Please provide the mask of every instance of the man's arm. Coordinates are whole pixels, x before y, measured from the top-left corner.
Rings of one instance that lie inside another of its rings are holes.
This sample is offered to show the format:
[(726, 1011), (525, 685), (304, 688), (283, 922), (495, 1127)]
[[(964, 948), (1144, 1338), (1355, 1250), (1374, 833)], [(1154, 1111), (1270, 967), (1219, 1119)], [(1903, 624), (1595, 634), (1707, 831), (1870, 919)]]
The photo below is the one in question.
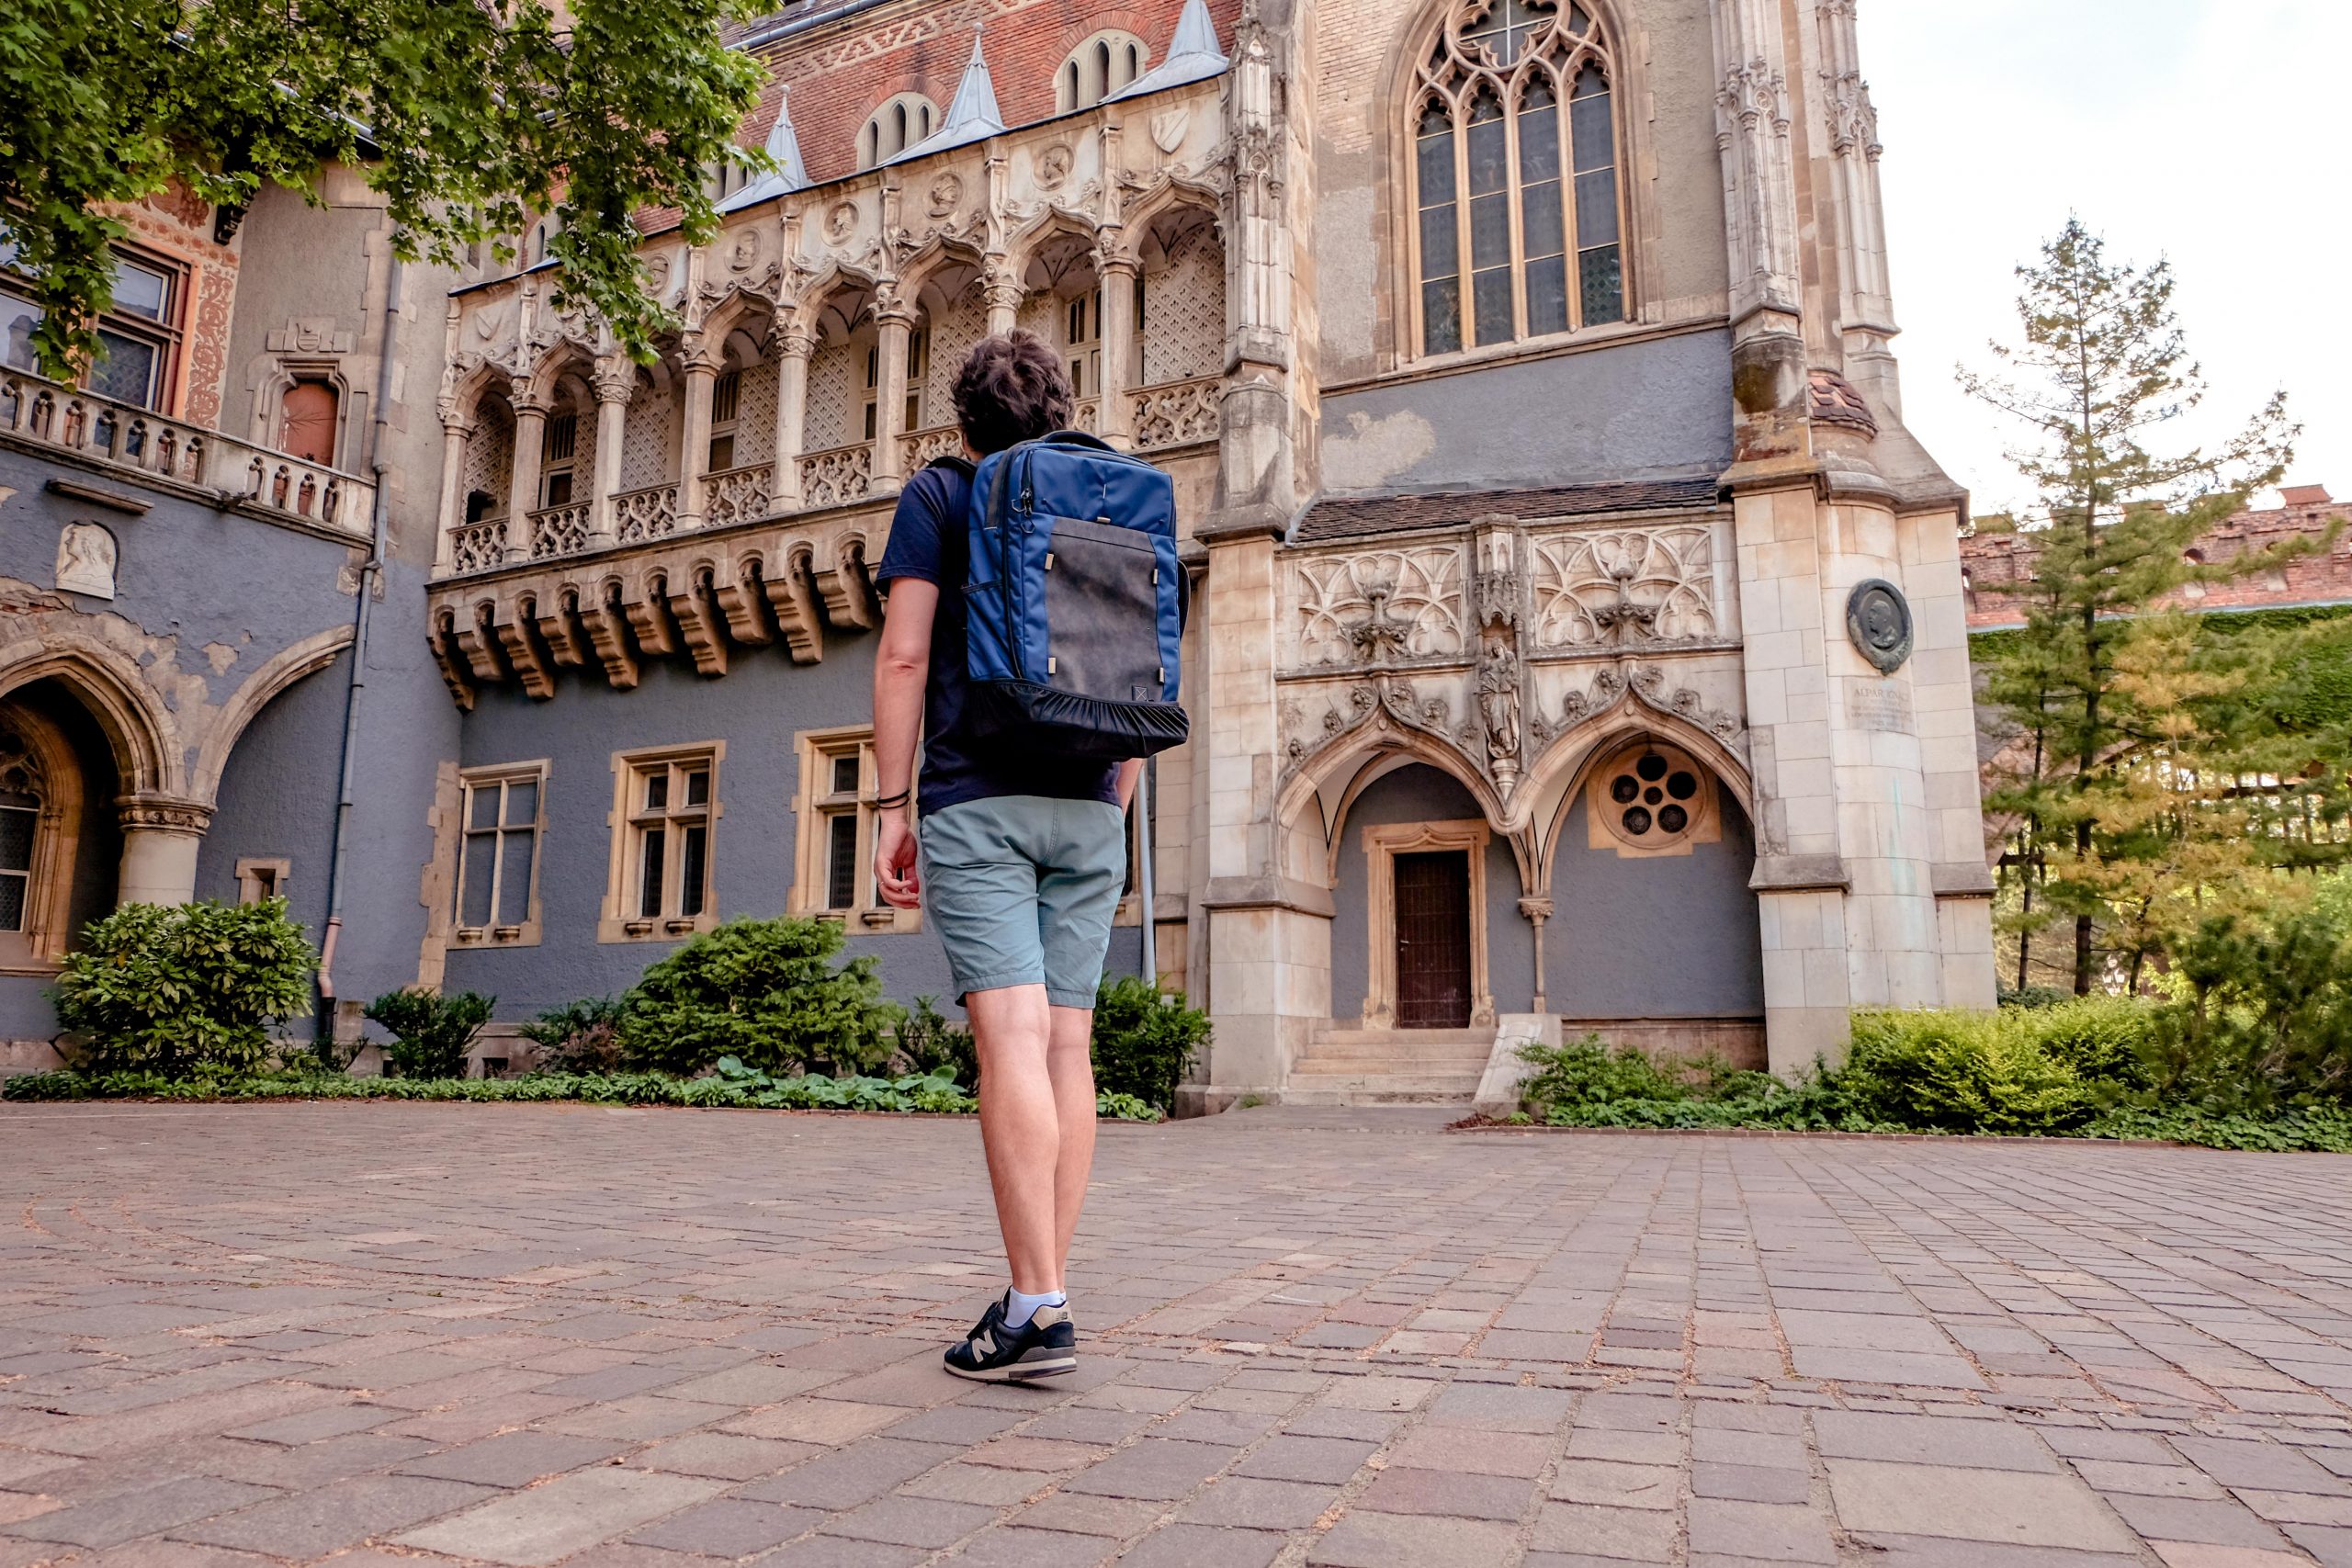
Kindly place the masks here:
[(910, 796), (879, 810), (875, 842), (874, 872), (878, 890), (886, 902), (901, 909), (919, 908), (920, 893), (915, 839), (911, 825), (915, 754), (923, 712), (931, 637), (940, 591), (938, 584), (917, 578), (899, 578), (890, 584), (875, 671), (874, 730), (880, 799)]

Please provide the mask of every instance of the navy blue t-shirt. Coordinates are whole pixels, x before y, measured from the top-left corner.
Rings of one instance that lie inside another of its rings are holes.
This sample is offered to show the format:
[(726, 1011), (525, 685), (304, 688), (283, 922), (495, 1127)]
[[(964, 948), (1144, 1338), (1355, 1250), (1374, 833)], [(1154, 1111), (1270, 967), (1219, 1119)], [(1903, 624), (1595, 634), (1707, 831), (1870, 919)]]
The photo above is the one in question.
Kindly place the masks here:
[(1005, 755), (998, 746), (964, 734), (959, 726), (968, 678), (965, 590), (968, 563), (967, 513), (970, 481), (959, 469), (943, 465), (925, 468), (909, 479), (899, 500), (888, 542), (876, 578), (880, 584), (912, 578), (938, 586), (938, 605), (932, 630), (925, 701), (923, 754), (918, 791), (920, 810), (926, 815), (966, 801), (1022, 795), (1117, 804), (1115, 766), (1048, 755)]

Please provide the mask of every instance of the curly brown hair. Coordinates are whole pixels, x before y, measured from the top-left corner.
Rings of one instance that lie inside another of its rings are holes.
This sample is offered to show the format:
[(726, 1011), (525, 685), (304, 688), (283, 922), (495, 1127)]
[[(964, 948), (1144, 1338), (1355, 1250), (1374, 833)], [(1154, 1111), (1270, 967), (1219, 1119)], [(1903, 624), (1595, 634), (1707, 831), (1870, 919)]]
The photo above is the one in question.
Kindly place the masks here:
[(1035, 333), (1017, 329), (1008, 333), (983, 338), (973, 347), (955, 379), (952, 397), (961, 429), (973, 449), (983, 457), (1069, 425), (1075, 400), (1064, 365), (1053, 348)]

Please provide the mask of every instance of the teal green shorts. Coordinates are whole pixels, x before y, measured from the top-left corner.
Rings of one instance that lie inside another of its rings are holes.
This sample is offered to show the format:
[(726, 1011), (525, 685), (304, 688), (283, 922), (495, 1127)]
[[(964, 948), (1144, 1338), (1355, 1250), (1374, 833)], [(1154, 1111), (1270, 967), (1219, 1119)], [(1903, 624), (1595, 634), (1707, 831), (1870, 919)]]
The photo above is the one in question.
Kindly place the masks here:
[(1126, 838), (1123, 810), (1109, 802), (1014, 795), (961, 802), (922, 818), (918, 826), (922, 908), (942, 940), (957, 994), (1043, 983), (1052, 1005), (1091, 1009), (1095, 1003), (1115, 909), (1126, 879)]

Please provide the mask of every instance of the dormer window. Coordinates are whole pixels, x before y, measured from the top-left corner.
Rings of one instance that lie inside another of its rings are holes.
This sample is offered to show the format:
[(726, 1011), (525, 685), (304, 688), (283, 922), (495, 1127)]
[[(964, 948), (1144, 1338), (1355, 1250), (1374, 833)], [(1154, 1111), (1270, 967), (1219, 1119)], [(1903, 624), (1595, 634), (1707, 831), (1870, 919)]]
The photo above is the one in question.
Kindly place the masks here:
[(931, 99), (919, 93), (902, 93), (885, 102), (869, 119), (860, 134), (857, 164), (861, 170), (875, 167), (930, 136), (939, 122), (939, 110)]
[(1057, 75), (1057, 113), (1068, 113), (1095, 106), (1114, 93), (1132, 84), (1149, 64), (1148, 49), (1137, 36), (1119, 29), (1102, 29), (1084, 40), (1067, 58)]

